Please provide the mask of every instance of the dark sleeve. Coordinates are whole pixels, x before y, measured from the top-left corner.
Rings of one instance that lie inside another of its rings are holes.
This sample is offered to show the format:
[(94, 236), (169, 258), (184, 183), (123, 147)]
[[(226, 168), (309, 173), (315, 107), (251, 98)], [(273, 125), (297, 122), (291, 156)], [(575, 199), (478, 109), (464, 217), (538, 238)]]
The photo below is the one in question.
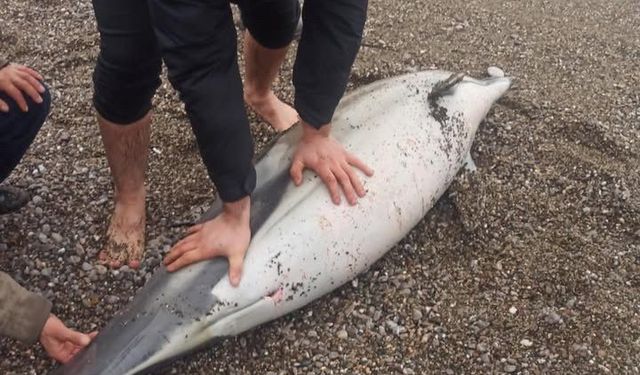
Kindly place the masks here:
[(330, 122), (336, 107), (345, 90), (350, 71), (360, 46), (365, 22), (368, 0), (305, 0), (303, 8), (303, 28), (294, 68), (293, 80), (295, 88), (295, 108), (304, 121), (317, 128)]
[(6, 59), (1, 56), (0, 57), (0, 69), (1, 69), (7, 66), (10, 62)]
[(37, 341), (51, 310), (51, 303), (43, 297), (28, 291), (15, 282), (10, 276), (5, 273), (0, 271), (0, 335), (14, 338), (27, 344), (31, 344)]

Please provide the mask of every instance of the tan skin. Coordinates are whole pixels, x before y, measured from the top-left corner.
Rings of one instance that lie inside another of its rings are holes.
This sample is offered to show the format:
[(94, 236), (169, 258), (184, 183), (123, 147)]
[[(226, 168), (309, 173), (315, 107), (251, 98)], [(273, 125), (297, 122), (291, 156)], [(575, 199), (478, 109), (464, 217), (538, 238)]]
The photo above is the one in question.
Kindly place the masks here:
[[(28, 96), (37, 103), (42, 103), (43, 100), (40, 94), (45, 93), (45, 87), (39, 82), (44, 79), (39, 73), (32, 69), (18, 64), (12, 63), (0, 70), (0, 91), (4, 92), (15, 101), (23, 112), (28, 112), (28, 106), (24, 95)], [(0, 99), (0, 111), (7, 113), (10, 109), (7, 103)]]
[(68, 328), (54, 315), (50, 315), (41, 332), (40, 339), (41, 344), (50, 357), (63, 364), (69, 362), (78, 352), (89, 344), (96, 336), (98, 332), (93, 332), (89, 334), (84, 334)]
[[(249, 216), (250, 198), (246, 197), (237, 202), (225, 203), (223, 213), (211, 220), (190, 228), (185, 238), (178, 242), (163, 260), (169, 272), (173, 272), (195, 262), (222, 256), (229, 258), (229, 280), (234, 287), (240, 283), (243, 260), (250, 242)], [(303, 135), (295, 152), (290, 170), (291, 177), (298, 187), (302, 182), (302, 173), (305, 168), (315, 171), (326, 185), (335, 204), (341, 204), (341, 189), (350, 205), (355, 205), (358, 198), (364, 197), (366, 192), (353, 167), (360, 169), (366, 176), (373, 176), (373, 171), (368, 166), (347, 151), (330, 136), (330, 123), (317, 130), (310, 125), (302, 122)]]

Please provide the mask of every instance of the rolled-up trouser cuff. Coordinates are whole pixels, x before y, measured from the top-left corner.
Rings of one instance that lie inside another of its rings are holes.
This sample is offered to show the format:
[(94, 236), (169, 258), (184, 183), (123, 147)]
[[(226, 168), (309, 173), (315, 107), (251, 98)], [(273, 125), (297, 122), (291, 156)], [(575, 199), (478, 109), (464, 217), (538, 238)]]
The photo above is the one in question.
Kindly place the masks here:
[(251, 195), (256, 185), (256, 174), (253, 166), (244, 174), (244, 178), (240, 175), (236, 176), (232, 175), (228, 175), (218, 176), (216, 185), (221, 199), (225, 202), (233, 202), (241, 199), (247, 196)]

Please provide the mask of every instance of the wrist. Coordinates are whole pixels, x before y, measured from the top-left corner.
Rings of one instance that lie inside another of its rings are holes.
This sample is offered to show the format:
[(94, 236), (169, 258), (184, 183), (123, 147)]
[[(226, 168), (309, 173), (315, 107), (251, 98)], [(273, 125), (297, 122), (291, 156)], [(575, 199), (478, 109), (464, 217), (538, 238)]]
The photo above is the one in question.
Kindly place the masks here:
[(224, 202), (223, 207), (223, 214), (229, 218), (241, 222), (248, 222), (250, 215), (250, 196), (245, 196), (245, 197), (233, 202)]
[(303, 120), (301, 120), (303, 131), (303, 137), (306, 138), (319, 136), (324, 137), (329, 137), (331, 129), (331, 123), (324, 124), (319, 127), (315, 127)]

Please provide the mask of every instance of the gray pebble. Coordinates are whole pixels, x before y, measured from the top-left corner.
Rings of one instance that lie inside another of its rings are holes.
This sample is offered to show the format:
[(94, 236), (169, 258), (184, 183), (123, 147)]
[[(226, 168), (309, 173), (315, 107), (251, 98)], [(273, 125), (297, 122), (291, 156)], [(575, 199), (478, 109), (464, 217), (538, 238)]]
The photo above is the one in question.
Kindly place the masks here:
[(86, 262), (84, 262), (81, 267), (85, 271), (89, 271), (93, 269), (93, 266), (90, 264)]
[(35, 206), (36, 204), (36, 206), (42, 204), (43, 200), (40, 196), (37, 195), (32, 198), (33, 203), (34, 203)]
[(42, 232), (47, 235), (49, 235), (51, 231), (51, 228), (49, 224), (44, 224), (42, 227)]
[(43, 233), (39, 233), (38, 236), (38, 240), (39, 238), (40, 242), (44, 243), (48, 243), (48, 237)]
[(337, 332), (337, 337), (341, 339), (346, 339), (348, 338), (348, 334), (346, 330), (341, 330)]
[(100, 265), (96, 265), (95, 268), (98, 274), (101, 275), (105, 275), (108, 271), (108, 270), (105, 266), (98, 264)]
[(54, 233), (51, 234), (51, 238), (57, 243), (62, 243), (63, 239), (63, 237), (59, 234), (54, 232)]
[(506, 364), (504, 368), (504, 371), (508, 373), (512, 373), (516, 371), (517, 369), (517, 367), (515, 365), (511, 364)]
[(423, 316), (422, 312), (418, 309), (414, 309), (413, 312), (412, 316), (414, 321), (417, 322), (421, 321), (423, 317)]
[(74, 255), (69, 257), (69, 261), (74, 264), (78, 264), (81, 260), (81, 258), (77, 256)]
[(557, 324), (562, 323), (563, 320), (561, 316), (554, 311), (550, 311), (545, 317), (545, 322), (548, 324)]

